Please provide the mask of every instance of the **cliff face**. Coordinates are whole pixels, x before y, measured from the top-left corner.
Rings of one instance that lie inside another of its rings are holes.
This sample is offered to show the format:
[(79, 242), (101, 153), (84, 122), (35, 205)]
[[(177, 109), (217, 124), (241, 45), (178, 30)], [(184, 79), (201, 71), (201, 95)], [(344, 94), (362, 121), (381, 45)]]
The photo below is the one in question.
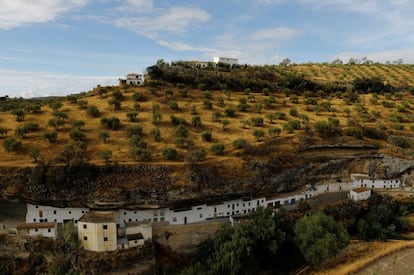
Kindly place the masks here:
[(86, 165), (64, 167), (39, 165), (32, 168), (0, 168), (0, 195), (5, 200), (22, 201), (48, 205), (101, 208), (144, 208), (162, 206), (178, 206), (196, 203), (204, 203), (242, 197), (272, 194), (297, 190), (307, 184), (317, 184), (326, 181), (349, 181), (349, 173), (368, 173), (375, 178), (393, 178), (402, 177), (406, 183), (411, 183), (410, 173), (414, 166), (414, 162), (386, 155), (372, 154), (349, 154), (330, 156), (324, 153), (292, 157), (275, 158), (270, 160), (247, 160), (239, 164), (230, 162), (210, 164), (206, 163), (175, 165), (101, 166)]

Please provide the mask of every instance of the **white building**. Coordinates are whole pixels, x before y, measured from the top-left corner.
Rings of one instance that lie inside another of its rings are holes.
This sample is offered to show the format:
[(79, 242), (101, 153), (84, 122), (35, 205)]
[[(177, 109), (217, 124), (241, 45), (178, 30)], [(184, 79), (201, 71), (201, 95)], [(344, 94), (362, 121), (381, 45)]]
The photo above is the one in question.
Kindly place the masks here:
[(362, 187), (372, 188), (379, 189), (391, 189), (400, 188), (402, 187), (402, 183), (400, 179), (373, 179), (369, 178), (369, 176), (365, 174), (351, 174), (351, 179), (353, 180), (354, 186), (355, 188)]
[(132, 222), (126, 224), (126, 238), (128, 242), (128, 248), (136, 247), (139, 246), (143, 246), (145, 241), (153, 239), (152, 238), (152, 226), (150, 222)]
[(360, 188), (355, 188), (350, 191), (349, 196), (351, 200), (358, 201), (366, 200), (370, 198), (371, 196), (371, 189), (364, 187), (358, 187)]
[(87, 208), (61, 208), (48, 206), (34, 205), (27, 203), (26, 223), (51, 222), (55, 222), (59, 224), (63, 224), (68, 221), (72, 221), (73, 219), (75, 226), (78, 222), (78, 221), (82, 215), (90, 210)]
[(139, 86), (144, 84), (144, 76), (143, 74), (131, 73), (126, 75), (126, 84), (134, 86)]
[(234, 58), (220, 57), (214, 57), (213, 60), (216, 64), (221, 63), (232, 65), (237, 65), (238, 63), (238, 59)]
[(40, 235), (40, 236), (52, 238), (56, 239), (58, 234), (57, 227), (57, 223), (55, 222), (39, 222), (35, 223), (26, 223), (18, 225), (17, 228), (19, 234), (34, 236)]
[(113, 211), (91, 211), (84, 214), (80, 219), (78, 225), (78, 237), (80, 244), (85, 250), (89, 250), (98, 252), (109, 251), (113, 251), (117, 249), (117, 228), (115, 215)]

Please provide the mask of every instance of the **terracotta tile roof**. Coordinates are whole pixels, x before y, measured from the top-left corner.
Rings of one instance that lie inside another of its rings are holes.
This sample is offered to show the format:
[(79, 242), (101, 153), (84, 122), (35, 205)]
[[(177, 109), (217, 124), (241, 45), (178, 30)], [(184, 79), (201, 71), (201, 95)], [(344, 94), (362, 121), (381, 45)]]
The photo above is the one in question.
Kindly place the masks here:
[(17, 229), (33, 229), (50, 228), (54, 228), (56, 224), (55, 222), (43, 222), (39, 223), (27, 223), (21, 224), (17, 226)]
[(113, 211), (92, 211), (85, 213), (79, 220), (79, 222), (96, 223), (114, 223), (116, 222), (115, 217), (115, 215)]
[(357, 193), (360, 193), (368, 191), (370, 191), (370, 189), (365, 187), (361, 187), (359, 188), (355, 188), (351, 190), (355, 192)]

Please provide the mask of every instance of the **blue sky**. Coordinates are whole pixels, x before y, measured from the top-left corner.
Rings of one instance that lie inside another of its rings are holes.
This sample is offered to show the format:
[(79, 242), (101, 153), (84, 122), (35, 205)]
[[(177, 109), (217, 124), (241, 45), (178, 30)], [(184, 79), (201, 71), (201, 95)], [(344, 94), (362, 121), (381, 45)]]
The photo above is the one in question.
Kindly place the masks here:
[(315, 62), (329, 62), (339, 58), (346, 62), (351, 58), (367, 58), (378, 62), (393, 61), (402, 58), (405, 63), (414, 63), (414, 4), (408, 0), (245, 0), (205, 0), (183, 1), (129, 0), (0, 0), (0, 95), (31, 97), (35, 96), (62, 95), (89, 90), (98, 84), (116, 84), (118, 78), (130, 72), (140, 72), (160, 59), (170, 62), (176, 60), (197, 60), (210, 61), (215, 56), (236, 57), (242, 64), (277, 64), (286, 56), (296, 63)]

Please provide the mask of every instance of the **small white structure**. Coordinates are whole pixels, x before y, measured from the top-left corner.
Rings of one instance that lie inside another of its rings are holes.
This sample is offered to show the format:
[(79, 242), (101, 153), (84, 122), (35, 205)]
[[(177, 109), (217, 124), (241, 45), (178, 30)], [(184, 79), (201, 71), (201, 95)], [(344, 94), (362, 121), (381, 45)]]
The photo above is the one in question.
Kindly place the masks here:
[(40, 235), (44, 237), (47, 237), (56, 239), (57, 237), (58, 232), (57, 227), (57, 223), (53, 222), (40, 222), (38, 223), (26, 223), (18, 225), (17, 228), (19, 234), (34, 236)]
[(370, 198), (371, 196), (371, 189), (364, 187), (358, 187), (360, 188), (355, 188), (350, 191), (349, 196), (351, 200), (358, 201), (366, 200)]
[(143, 74), (131, 73), (126, 75), (126, 84), (129, 85), (135, 86), (139, 86), (144, 84), (144, 76)]
[(98, 252), (109, 251), (113, 251), (117, 249), (117, 230), (115, 214), (113, 211), (90, 211), (81, 217), (78, 223), (78, 237), (80, 241), (81, 245), (85, 250), (89, 250)]
[(29, 204), (28, 202), (27, 206), (26, 223), (30, 223), (55, 222), (59, 224), (62, 224), (68, 221), (73, 221), (76, 226), (80, 217), (90, 210), (87, 208), (63, 208), (47, 206)]
[(232, 65), (237, 65), (238, 63), (238, 59), (234, 58), (220, 57), (214, 57), (213, 60), (216, 64), (218, 63), (222, 63)]
[(139, 246), (143, 246), (145, 241), (147, 240), (151, 240), (152, 238), (152, 226), (150, 222), (132, 222), (126, 224), (126, 236), (128, 243), (128, 248), (136, 247)]

